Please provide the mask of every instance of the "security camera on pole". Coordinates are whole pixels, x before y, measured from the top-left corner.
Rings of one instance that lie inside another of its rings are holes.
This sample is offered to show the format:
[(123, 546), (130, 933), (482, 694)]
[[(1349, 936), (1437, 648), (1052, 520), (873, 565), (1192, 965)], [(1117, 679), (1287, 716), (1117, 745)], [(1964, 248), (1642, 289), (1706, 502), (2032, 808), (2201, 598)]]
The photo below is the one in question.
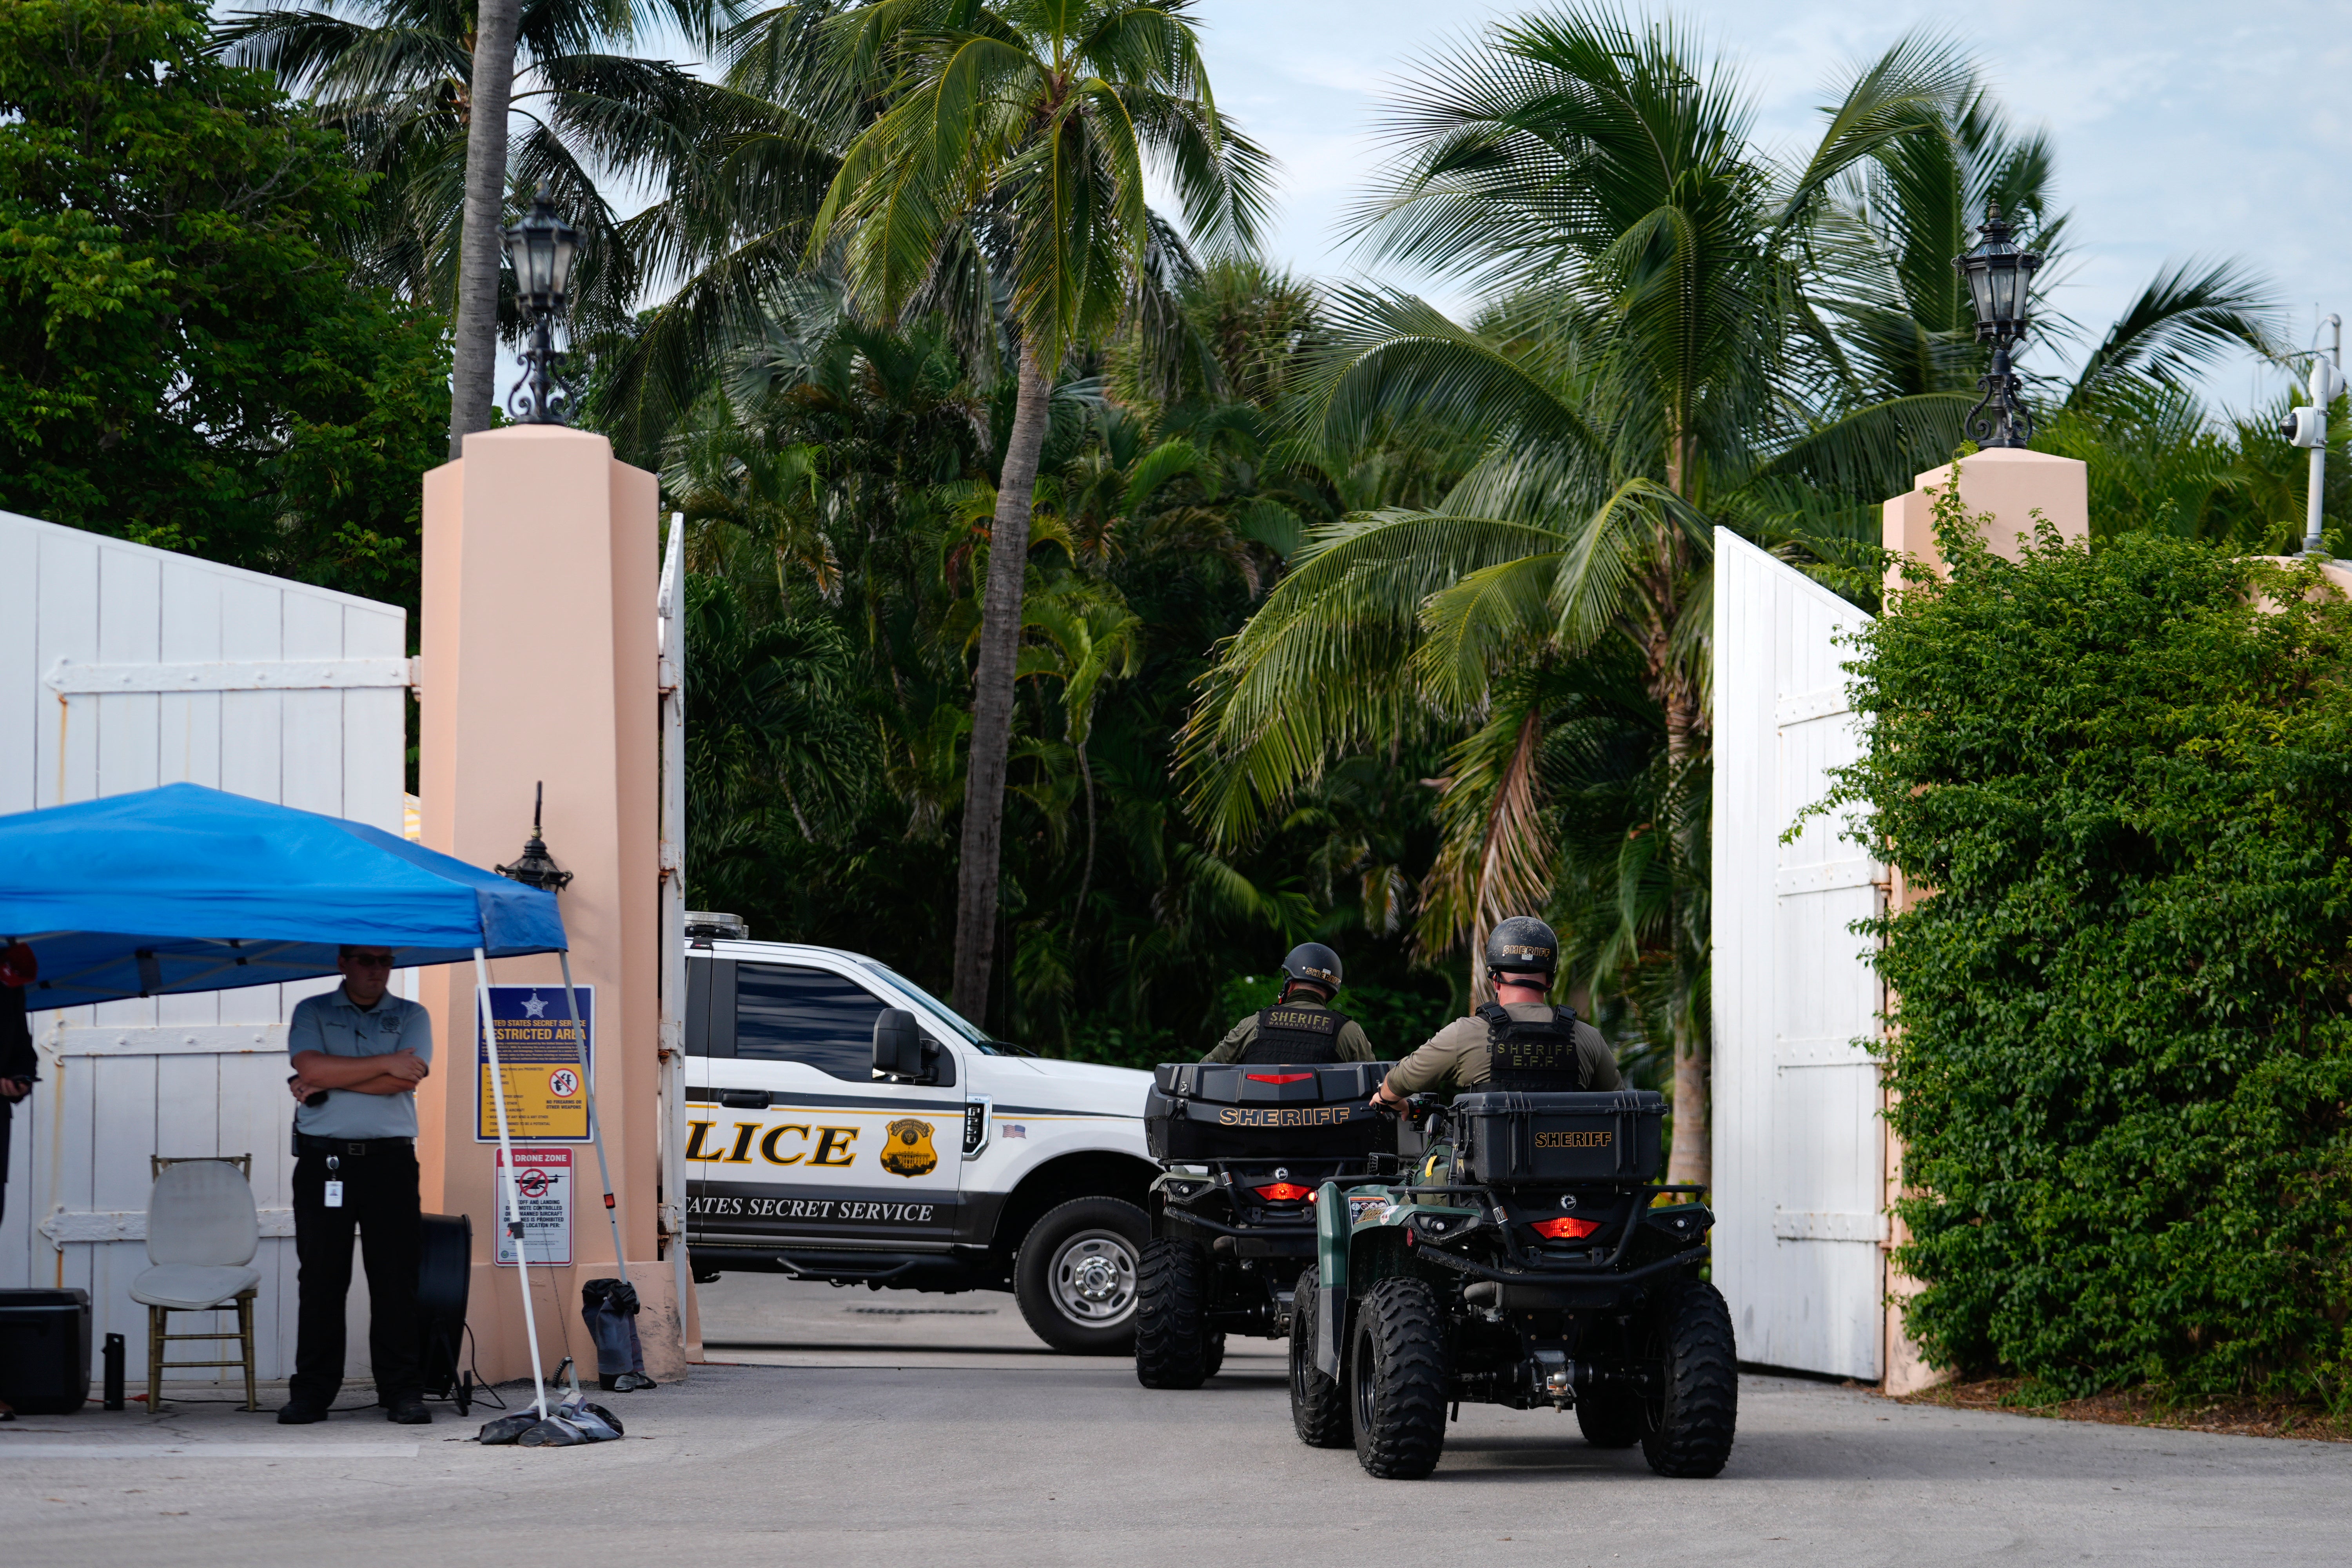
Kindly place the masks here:
[(2306, 505), (2306, 531), (2302, 552), (2306, 558), (2325, 559), (2323, 510), (2329, 409), (2347, 385), (2341, 369), (2341, 317), (2332, 314), (2324, 320), (2334, 330), (2334, 344), (2326, 353), (2311, 350), (2312, 363), (2307, 384), (2310, 405), (2291, 409), (2280, 429), (2292, 445), (2310, 450)]

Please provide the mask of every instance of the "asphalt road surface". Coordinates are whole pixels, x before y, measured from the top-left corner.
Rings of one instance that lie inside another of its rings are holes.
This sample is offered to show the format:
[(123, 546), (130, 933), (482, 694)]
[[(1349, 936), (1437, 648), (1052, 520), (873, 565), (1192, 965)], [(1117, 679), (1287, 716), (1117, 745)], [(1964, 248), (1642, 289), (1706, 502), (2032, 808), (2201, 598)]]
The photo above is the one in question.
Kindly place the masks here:
[(630, 1429), (626, 1441), (570, 1450), (483, 1449), (446, 1406), (429, 1428), (394, 1427), (364, 1410), (298, 1429), (217, 1405), (182, 1404), (162, 1417), (89, 1410), (0, 1427), (0, 1561), (31, 1565), (299, 1565), (555, 1563), (706, 1568), (749, 1564), (1267, 1564), (1504, 1563), (1607, 1565), (2054, 1563), (2342, 1563), (2352, 1517), (2352, 1447), (2122, 1428), (1892, 1405), (1865, 1392), (1773, 1376), (1742, 1380), (1739, 1439), (1726, 1474), (1708, 1482), (1661, 1480), (1633, 1454), (1587, 1448), (1570, 1416), (1465, 1406), (1435, 1476), (1416, 1484), (1370, 1480), (1348, 1453), (1307, 1450), (1290, 1433), (1281, 1362), (1257, 1342), (1237, 1342), (1223, 1374), (1198, 1394), (1148, 1393), (1125, 1363), (1055, 1357), (1034, 1343), (1008, 1296), (876, 1294), (731, 1277), (704, 1292), (706, 1338), (719, 1360), (681, 1384), (610, 1400)]

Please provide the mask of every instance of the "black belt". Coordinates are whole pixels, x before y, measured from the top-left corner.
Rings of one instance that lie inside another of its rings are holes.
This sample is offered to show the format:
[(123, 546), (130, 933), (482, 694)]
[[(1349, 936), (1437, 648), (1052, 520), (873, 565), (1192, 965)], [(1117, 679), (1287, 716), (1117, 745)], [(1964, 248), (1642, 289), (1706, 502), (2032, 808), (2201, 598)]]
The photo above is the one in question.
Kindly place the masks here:
[(364, 1140), (342, 1140), (324, 1138), (297, 1131), (294, 1136), (294, 1149), (298, 1155), (312, 1154), (330, 1155), (347, 1158), (394, 1152), (413, 1152), (413, 1139), (404, 1137)]

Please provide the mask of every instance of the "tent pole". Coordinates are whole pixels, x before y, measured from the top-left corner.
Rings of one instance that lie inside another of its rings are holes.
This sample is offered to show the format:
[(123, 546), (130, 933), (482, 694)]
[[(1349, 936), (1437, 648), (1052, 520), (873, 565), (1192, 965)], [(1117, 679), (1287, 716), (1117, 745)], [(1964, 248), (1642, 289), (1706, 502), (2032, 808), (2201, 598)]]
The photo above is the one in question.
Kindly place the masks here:
[[(617, 1218), (617, 1206), (601, 1131), (601, 1117), (596, 1089), (598, 1067), (593, 1052), (586, 1058), (589, 1127), (599, 1166), (604, 1206), (611, 1226), (616, 1268), (625, 1286), (630, 1286), (629, 1276)], [(570, 970), (568, 950), (559, 950), (568, 1013), (575, 1040), (581, 1041), (584, 1049), (588, 1044), (581, 1030), (580, 1016)]]
[(477, 1021), (488, 1052), (494, 1110), (498, 1131), (503, 1193), (506, 1199), (509, 1235), (515, 1244), (533, 1376), (536, 1411), (543, 1420), (548, 1414), (540, 1346), (536, 1334), (534, 1305), (530, 1288), (524, 1227), (520, 1214), (517, 1177), (494, 1021), (489, 1010), (489, 979), (484, 948), (478, 947), (473, 951), (478, 977)]

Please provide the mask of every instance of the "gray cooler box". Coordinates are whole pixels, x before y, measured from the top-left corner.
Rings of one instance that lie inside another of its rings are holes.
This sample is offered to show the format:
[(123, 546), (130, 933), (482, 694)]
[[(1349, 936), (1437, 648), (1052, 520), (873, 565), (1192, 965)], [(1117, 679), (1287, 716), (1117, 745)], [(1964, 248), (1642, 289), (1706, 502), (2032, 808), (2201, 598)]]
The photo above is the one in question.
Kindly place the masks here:
[(1608, 1184), (1644, 1184), (1655, 1180), (1661, 1161), (1664, 1099), (1654, 1091), (1622, 1090), (1601, 1092), (1469, 1092), (1457, 1097), (1449, 1112), (1459, 1174), (1480, 1185)]
[(1150, 1153), (1162, 1163), (1236, 1159), (1357, 1159), (1397, 1150), (1397, 1119), (1370, 1110), (1368, 1099), (1393, 1064), (1238, 1065), (1190, 1063), (1160, 1065), (1146, 1101), (1145, 1128)]

